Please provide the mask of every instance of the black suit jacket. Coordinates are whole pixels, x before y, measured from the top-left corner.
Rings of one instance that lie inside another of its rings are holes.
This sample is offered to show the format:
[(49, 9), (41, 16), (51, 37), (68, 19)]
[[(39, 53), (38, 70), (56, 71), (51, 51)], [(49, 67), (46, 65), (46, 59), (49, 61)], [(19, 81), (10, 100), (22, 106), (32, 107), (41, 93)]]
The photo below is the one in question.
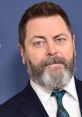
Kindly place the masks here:
[[(8, 101), (2, 105), (1, 104), (0, 111), (0, 117), (48, 117), (48, 116), (45, 110), (36, 94), (30, 85), (30, 83), (28, 83), (27, 87), (20, 93), (15, 96)], [(79, 81), (75, 79), (75, 81), (77, 92), (80, 105), (81, 113), (82, 115), (82, 81)]]

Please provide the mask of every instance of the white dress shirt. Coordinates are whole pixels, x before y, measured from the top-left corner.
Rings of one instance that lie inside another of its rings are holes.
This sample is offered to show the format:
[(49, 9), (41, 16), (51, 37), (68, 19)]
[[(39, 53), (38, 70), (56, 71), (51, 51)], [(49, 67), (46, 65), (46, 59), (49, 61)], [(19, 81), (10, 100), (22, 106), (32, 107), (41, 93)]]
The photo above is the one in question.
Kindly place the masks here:
[[(68, 85), (64, 88), (67, 92), (67, 94), (66, 92), (63, 98), (63, 105), (67, 111), (69, 113), (70, 117), (81, 117), (80, 109), (79, 104), (78, 98), (76, 90), (75, 85), (74, 77), (72, 77)], [(36, 93), (40, 100), (44, 108), (49, 116), (50, 117), (56, 117), (57, 109), (57, 103), (55, 97), (51, 96), (51, 92), (52, 93), (50, 90), (46, 89), (43, 87), (42, 87), (31, 80), (30, 82), (32, 87)]]

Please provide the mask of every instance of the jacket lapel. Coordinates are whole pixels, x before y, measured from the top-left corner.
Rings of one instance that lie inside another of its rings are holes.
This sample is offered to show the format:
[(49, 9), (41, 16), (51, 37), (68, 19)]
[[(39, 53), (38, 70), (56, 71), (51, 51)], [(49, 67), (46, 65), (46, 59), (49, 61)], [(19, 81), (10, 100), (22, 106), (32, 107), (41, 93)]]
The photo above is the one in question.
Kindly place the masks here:
[(80, 81), (76, 79), (75, 80), (76, 88), (78, 96), (80, 106), (81, 114), (82, 116), (82, 81)]
[[(45, 110), (38, 97), (30, 85), (30, 83), (29, 82), (27, 88), (26, 88), (24, 93), (25, 97), (25, 98), (20, 100), (19, 104), (20, 103), (23, 103), (23, 105), (20, 111), (20, 112), (23, 116), (20, 117), (48, 117), (48, 116)], [(22, 100), (22, 102), (20, 101)]]

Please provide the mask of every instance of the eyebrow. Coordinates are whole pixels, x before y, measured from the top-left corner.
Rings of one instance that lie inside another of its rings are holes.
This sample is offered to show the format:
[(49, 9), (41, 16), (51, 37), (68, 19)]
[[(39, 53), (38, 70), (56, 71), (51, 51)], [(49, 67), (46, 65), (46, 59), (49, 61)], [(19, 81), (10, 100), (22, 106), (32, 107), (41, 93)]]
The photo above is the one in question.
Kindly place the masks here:
[(36, 35), (32, 37), (31, 40), (35, 38), (39, 38), (44, 39), (46, 38), (43, 36)]
[[(31, 41), (35, 38), (45, 39), (45, 40), (47, 39), (43, 36), (36, 35), (32, 37), (30, 41)], [(67, 35), (63, 33), (61, 33), (59, 34), (54, 36), (53, 39), (57, 38), (61, 36), (66, 36), (67, 38)]]
[(38, 38), (46, 40), (47, 39), (43, 36), (36, 35), (34, 36), (30, 39), (30, 43), (33, 39)]
[(56, 35), (53, 37), (54, 39), (60, 37), (60, 36), (64, 36), (67, 37), (67, 35), (63, 33), (59, 33), (61, 34)]

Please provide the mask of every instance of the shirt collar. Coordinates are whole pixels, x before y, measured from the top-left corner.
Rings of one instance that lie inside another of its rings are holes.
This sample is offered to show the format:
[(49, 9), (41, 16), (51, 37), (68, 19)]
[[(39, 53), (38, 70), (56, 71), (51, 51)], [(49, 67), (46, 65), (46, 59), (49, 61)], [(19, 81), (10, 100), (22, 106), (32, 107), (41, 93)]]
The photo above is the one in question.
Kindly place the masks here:
[[(46, 105), (51, 95), (52, 91), (49, 90), (39, 85), (31, 80), (30, 79), (30, 83), (35, 92), (39, 98), (43, 105)], [(64, 87), (64, 90), (66, 90), (68, 95), (69, 95), (77, 101), (78, 101), (78, 98), (76, 90), (74, 77), (72, 77), (70, 81), (66, 87)]]
[(44, 106), (46, 105), (51, 95), (52, 91), (49, 90), (39, 85), (31, 80), (30, 79), (30, 83), (35, 92), (39, 98), (41, 102)]
[(63, 88), (68, 92), (68, 94), (74, 98), (74, 99), (78, 101), (77, 90), (76, 92), (75, 80), (73, 76), (70, 81), (66, 87)]

